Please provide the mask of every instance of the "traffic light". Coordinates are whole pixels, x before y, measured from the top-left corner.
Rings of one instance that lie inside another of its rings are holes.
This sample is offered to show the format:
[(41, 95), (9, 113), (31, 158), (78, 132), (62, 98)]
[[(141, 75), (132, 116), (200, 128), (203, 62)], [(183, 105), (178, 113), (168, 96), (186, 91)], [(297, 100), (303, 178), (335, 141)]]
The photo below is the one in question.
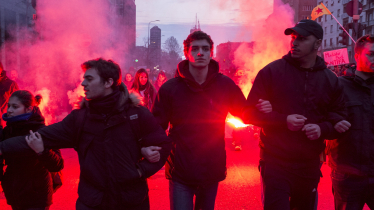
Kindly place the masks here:
[[(344, 31), (343, 28), (339, 27), (339, 29), (343, 30), (342, 31), (343, 32), (339, 33), (339, 37), (341, 37), (341, 40), (340, 38), (339, 43), (341, 43), (343, 45), (349, 45), (349, 38), (348, 34)], [(352, 27), (352, 23), (347, 23), (349, 24), (346, 24), (345, 23), (344, 28), (349, 34), (349, 29), (353, 28)]]

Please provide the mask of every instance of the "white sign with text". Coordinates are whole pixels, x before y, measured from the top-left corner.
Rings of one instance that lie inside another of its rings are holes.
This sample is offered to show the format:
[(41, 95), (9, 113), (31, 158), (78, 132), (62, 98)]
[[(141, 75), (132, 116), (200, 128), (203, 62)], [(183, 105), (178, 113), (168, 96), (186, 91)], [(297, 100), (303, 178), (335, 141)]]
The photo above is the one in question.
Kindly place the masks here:
[(329, 51), (324, 52), (324, 59), (327, 64), (327, 66), (333, 66), (337, 65), (348, 64), (349, 62), (348, 53), (347, 48), (343, 48), (341, 49)]

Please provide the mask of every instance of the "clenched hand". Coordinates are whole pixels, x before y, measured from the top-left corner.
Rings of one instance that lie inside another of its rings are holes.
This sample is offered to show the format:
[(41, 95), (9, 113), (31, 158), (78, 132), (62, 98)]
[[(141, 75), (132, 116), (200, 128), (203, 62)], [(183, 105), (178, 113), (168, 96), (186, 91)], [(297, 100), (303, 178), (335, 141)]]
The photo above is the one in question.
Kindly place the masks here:
[(287, 125), (289, 130), (293, 131), (297, 131), (301, 129), (304, 125), (307, 118), (302, 115), (297, 114), (287, 115)]

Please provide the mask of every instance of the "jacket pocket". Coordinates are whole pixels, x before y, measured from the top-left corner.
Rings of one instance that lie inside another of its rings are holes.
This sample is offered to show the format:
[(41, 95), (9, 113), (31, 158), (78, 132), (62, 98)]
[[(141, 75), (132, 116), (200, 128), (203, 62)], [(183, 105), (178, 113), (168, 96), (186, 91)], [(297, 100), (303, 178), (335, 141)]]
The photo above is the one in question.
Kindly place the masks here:
[(347, 121), (351, 123), (351, 125), (350, 129), (362, 129), (362, 107), (362, 102), (358, 101), (349, 101), (347, 102), (346, 103), (347, 110), (348, 112), (348, 116)]

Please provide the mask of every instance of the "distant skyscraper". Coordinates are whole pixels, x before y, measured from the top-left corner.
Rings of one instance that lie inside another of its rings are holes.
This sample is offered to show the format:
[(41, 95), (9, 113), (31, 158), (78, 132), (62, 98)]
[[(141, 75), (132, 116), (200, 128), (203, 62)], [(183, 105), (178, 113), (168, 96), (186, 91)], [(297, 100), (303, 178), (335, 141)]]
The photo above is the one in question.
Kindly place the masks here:
[(150, 35), (149, 54), (149, 60), (152, 68), (160, 64), (161, 56), (161, 29), (157, 26), (155, 26), (150, 29)]

